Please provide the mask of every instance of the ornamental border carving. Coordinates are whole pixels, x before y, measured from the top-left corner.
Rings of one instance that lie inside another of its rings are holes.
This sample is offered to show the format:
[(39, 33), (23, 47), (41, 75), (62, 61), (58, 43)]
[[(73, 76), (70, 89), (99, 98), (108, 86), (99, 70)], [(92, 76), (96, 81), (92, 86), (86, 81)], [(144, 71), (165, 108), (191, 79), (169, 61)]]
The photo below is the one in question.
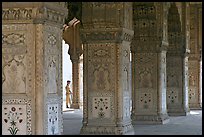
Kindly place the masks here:
[(52, 22), (60, 23), (60, 25), (63, 21), (64, 23), (65, 17), (67, 13), (65, 12), (56, 11), (55, 9), (50, 9), (52, 8), (44, 6), (42, 7), (37, 7), (37, 4), (35, 8), (29, 8), (31, 7), (25, 8), (3, 8), (2, 11), (2, 21), (6, 21), (6, 20), (10, 21), (11, 20), (31, 20), (35, 19), (44, 20), (48, 20)]
[(117, 29), (115, 30), (108, 30), (106, 31), (102, 30), (94, 31), (96, 30), (89, 32), (91, 31), (87, 32), (86, 31), (88, 30), (82, 30), (81, 34), (81, 38), (84, 44), (85, 43), (91, 43), (98, 42), (102, 42), (106, 43), (109, 42), (113, 43), (112, 42), (116, 43), (124, 41), (131, 42), (133, 37), (134, 32), (133, 30), (125, 29)]

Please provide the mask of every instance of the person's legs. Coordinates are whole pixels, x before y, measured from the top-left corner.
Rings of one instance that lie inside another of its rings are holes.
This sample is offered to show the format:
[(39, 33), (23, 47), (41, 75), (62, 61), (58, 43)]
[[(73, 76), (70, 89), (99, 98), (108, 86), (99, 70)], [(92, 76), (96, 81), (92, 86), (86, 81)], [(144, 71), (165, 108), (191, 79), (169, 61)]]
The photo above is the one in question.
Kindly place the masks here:
[(71, 108), (71, 94), (69, 97), (69, 102)]
[(69, 102), (69, 96), (66, 96), (66, 107), (69, 108), (68, 104)]

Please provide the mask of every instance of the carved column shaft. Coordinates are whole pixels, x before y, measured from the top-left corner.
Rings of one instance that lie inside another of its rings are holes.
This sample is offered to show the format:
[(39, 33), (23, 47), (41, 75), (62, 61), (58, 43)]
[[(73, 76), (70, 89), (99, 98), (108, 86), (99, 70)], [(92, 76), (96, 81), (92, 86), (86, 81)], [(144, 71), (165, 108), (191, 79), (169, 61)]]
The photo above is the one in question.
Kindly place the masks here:
[(131, 101), (130, 76), (130, 43), (133, 33), (131, 26), (132, 23), (131, 14), (132, 3), (123, 3), (92, 2), (88, 3), (82, 3), (82, 18), (83, 26), (82, 33), (84, 52), (83, 61), (84, 59), (83, 73), (84, 77), (83, 86), (84, 90), (83, 99), (84, 102), (83, 107), (84, 111), (83, 116), (83, 126), (81, 130), (81, 134), (120, 134), (118, 135), (126, 134), (133, 131), (130, 115)]
[(78, 109), (80, 108), (80, 93), (79, 95), (80, 91), (80, 86), (79, 88), (80, 84), (79, 76), (80, 72), (79, 74), (80, 69), (79, 71), (80, 67), (79, 69), (80, 65), (79, 58), (75, 58), (75, 59), (72, 58), (71, 62), (72, 60), (72, 86), (73, 84), (72, 89), (73, 97), (72, 101), (71, 108)]
[[(9, 133), (8, 127), (11, 121), (4, 120), (3, 127), (4, 134), (12, 134), (22, 135), (39, 134), (43, 135), (50, 134), (63, 134), (62, 119), (62, 93), (61, 89), (62, 83), (62, 65), (61, 60), (62, 51), (61, 47), (62, 40), (61, 35), (61, 28), (63, 24), (65, 16), (67, 15), (67, 10), (64, 3), (58, 2), (54, 3), (40, 2), (6, 2), (3, 3), (2, 18), (3, 25), (2, 26), (3, 30), (2, 39), (3, 58), (4, 65), (2, 69), (5, 80), (2, 84), (5, 93), (7, 92), (10, 94), (3, 94), (3, 109), (2, 114), (7, 114), (7, 111), (11, 111), (15, 116), (13, 122), (18, 122)], [(5, 70), (3, 70), (9, 66), (11, 67)], [(16, 129), (16, 133), (12, 132)], [(11, 86), (13, 89), (9, 90)], [(21, 120), (17, 121), (19, 117)]]
[(202, 18), (201, 15), (202, 14), (199, 10), (200, 5), (192, 4), (190, 6), (190, 28), (190, 39), (189, 43), (190, 47), (189, 62), (189, 77), (188, 75), (189, 83), (189, 105), (190, 109), (201, 109), (201, 101), (200, 97), (201, 93), (200, 80), (200, 64), (201, 46), (202, 40), (200, 34), (201, 36), (201, 24), (202, 20), (199, 18)]
[(190, 43), (190, 6), (188, 2), (182, 4), (182, 21), (183, 23), (182, 28), (183, 26), (182, 36), (185, 36), (181, 39), (183, 40), (182, 42), (183, 48), (182, 57), (183, 69), (182, 67), (183, 73), (182, 72), (183, 83), (183, 99), (184, 97), (183, 104), (183, 109), (186, 116), (189, 112), (190, 111), (189, 106), (189, 83), (188, 79), (189, 71), (189, 61)]
[(188, 43), (187, 39), (188, 27), (185, 26), (188, 24), (188, 15), (186, 10), (186, 6), (185, 4), (181, 4), (181, 6), (176, 5), (176, 3), (171, 3), (171, 4), (168, 10), (169, 11), (168, 16), (168, 36), (169, 46), (167, 52), (167, 104), (168, 114), (171, 115), (186, 115), (187, 113), (187, 106), (186, 105), (188, 101), (187, 96), (188, 86), (186, 76), (188, 72), (188, 68), (187, 66), (188, 60), (186, 56), (188, 49)]
[(169, 121), (166, 108), (166, 48), (168, 44), (166, 36), (167, 36), (167, 20), (166, 16), (167, 12), (165, 8), (165, 3), (139, 3), (135, 2), (134, 5), (133, 15), (134, 23), (134, 31), (135, 31), (132, 44), (131, 45), (131, 50), (133, 55), (132, 62), (132, 66), (134, 66), (132, 74), (134, 78), (133, 79), (134, 84), (133, 89), (133, 102), (132, 119), (134, 124), (150, 124), (154, 123), (161, 124), (165, 123)]

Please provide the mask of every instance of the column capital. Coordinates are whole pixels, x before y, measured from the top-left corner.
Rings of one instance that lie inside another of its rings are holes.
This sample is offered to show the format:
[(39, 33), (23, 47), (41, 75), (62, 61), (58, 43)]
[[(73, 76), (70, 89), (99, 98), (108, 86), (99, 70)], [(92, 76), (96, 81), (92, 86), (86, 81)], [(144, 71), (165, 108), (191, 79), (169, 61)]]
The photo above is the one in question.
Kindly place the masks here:
[(134, 34), (134, 31), (129, 29), (123, 28), (108, 28), (104, 29), (95, 29), (89, 30), (85, 29), (81, 30), (81, 38), (83, 43), (93, 43), (97, 42), (104, 43), (121, 43), (123, 41), (131, 42), (132, 39)]
[(68, 13), (68, 10), (64, 2), (54, 2), (50, 3), (46, 2), (14, 2), (10, 3), (3, 2), (2, 5), (3, 10), (2, 11), (2, 22), (5, 23), (5, 22), (10, 23), (39, 23), (50, 22), (56, 24), (61, 24), (65, 21), (64, 20)]

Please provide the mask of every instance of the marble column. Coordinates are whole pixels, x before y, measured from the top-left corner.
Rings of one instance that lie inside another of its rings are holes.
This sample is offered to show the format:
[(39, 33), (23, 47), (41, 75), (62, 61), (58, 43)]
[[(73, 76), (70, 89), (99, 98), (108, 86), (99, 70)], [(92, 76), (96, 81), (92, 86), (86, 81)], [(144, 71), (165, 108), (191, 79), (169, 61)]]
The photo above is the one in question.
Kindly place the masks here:
[(200, 54), (202, 43), (202, 32), (201, 34), (202, 28), (202, 20), (201, 18), (202, 12), (200, 12), (201, 5), (193, 4), (191, 4), (190, 7), (190, 27), (191, 25), (190, 32), (190, 46), (189, 65), (189, 105), (190, 109), (201, 109), (201, 100), (200, 95), (201, 97), (200, 77), (201, 79), (200, 72), (200, 66), (201, 54)]
[[(2, 70), (2, 77), (3, 75), (2, 86), (3, 91), (2, 98), (2, 134), (31, 135), (39, 135), (54, 134), (59, 135), (63, 133), (62, 106), (62, 47), (62, 38), (61, 36), (64, 19), (67, 15), (68, 12), (65, 3), (61, 2), (4, 2), (2, 5), (2, 63), (3, 61)], [(15, 123), (17, 124), (10, 124)]]
[(73, 98), (72, 101), (71, 108), (78, 109), (80, 108), (80, 83), (79, 83), (80, 81), (79, 77), (80, 73), (79, 74), (80, 65), (79, 58), (78, 56), (74, 58), (72, 55), (71, 59), (72, 63), (72, 84), (73, 82), (72, 87)]
[(133, 124), (163, 124), (168, 122), (169, 118), (167, 113), (166, 102), (166, 49), (168, 45), (167, 38), (167, 21), (166, 14), (167, 16), (166, 4), (162, 3), (143, 3), (138, 4), (135, 1), (133, 8), (134, 32), (134, 36), (131, 45), (132, 59), (133, 93), (133, 97), (132, 118)]
[[(188, 63), (187, 50), (186, 42), (187, 36), (185, 31), (188, 30), (185, 28), (187, 23), (185, 22), (187, 21), (186, 16), (186, 5), (183, 5), (182, 9), (178, 9), (175, 2), (170, 5), (168, 16), (168, 34), (169, 46), (167, 52), (167, 105), (168, 113), (170, 116), (175, 115), (187, 115), (188, 109), (188, 83), (187, 79), (188, 71)], [(183, 11), (181, 12), (182, 16), (179, 15), (179, 10)], [(181, 20), (183, 24), (181, 24), (180, 20)], [(182, 17), (181, 19), (179, 18)]]
[(130, 42), (133, 34), (132, 25), (132, 3), (119, 2), (115, 3), (103, 2), (84, 2), (82, 5), (82, 16), (83, 28), (81, 31), (84, 52), (83, 53), (83, 79), (83, 125), (80, 134), (110, 134), (115, 135), (132, 134), (134, 133), (130, 115), (131, 104), (130, 73)]

